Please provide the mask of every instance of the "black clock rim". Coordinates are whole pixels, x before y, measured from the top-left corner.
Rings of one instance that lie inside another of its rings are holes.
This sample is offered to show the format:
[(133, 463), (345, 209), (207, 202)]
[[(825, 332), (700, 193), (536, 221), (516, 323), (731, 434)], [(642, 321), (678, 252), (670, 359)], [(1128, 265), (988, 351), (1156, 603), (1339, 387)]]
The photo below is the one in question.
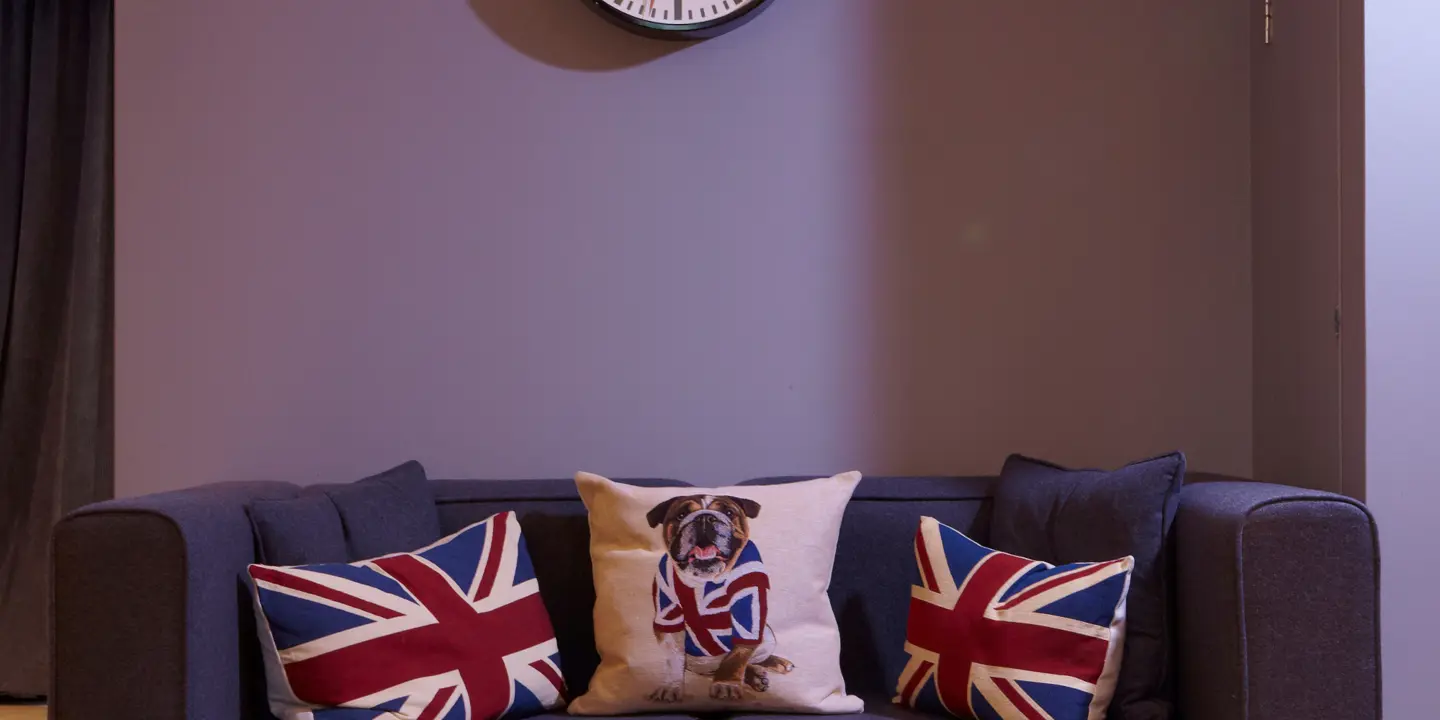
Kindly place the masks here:
[(739, 12), (713, 20), (679, 25), (653, 23), (630, 15), (616, 9), (606, 0), (584, 0), (584, 2), (611, 22), (633, 32), (652, 38), (667, 40), (700, 40), (712, 38), (735, 29), (751, 20), (769, 6), (775, 0), (755, 0)]

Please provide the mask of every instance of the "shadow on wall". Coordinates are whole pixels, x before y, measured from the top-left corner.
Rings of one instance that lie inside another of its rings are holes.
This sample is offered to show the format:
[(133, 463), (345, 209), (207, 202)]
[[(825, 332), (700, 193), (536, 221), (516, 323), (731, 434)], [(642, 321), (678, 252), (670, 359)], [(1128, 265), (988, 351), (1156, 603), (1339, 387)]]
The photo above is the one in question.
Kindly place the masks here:
[(886, 473), (937, 473), (998, 468), (1005, 452), (1018, 451), (1074, 464), (1109, 466), (1181, 447), (1206, 468), (1242, 474), (1249, 469), (1248, 102), (1243, 2), (1179, 6), (1127, 0), (1101, 13), (1087, 3), (1047, 3), (1043, 13), (1024, 3), (916, 2), (895, 14), (884, 2), (865, 5), (871, 16), (873, 197), (871, 390), (875, 421), (868, 461)]
[(617, 31), (581, 0), (468, 0), (469, 9), (494, 33), (514, 49), (540, 62), (563, 69), (600, 72), (618, 70), (651, 62), (683, 49), (693, 43), (685, 42), (660, 42)]
[[(1040, 14), (1023, 4), (912, 0), (897, 14), (890, 2), (855, 1), (845, 11), (863, 15), (856, 38), (857, 72), (868, 77), (863, 166), (872, 216), (863, 318), (866, 365), (860, 388), (846, 388), (864, 407), (849, 421), (865, 426), (852, 460), (869, 471), (891, 474), (991, 473), (1012, 450), (1077, 465), (1110, 466), (1183, 448), (1197, 466), (1239, 475), (1250, 473), (1249, 78), (1246, 3), (1171, 4), (1124, 0), (1102, 13), (1085, 3), (1048, 3)], [(608, 72), (653, 62), (690, 45), (655, 41), (615, 31), (580, 0), (468, 0), (474, 15), (514, 49), (556, 68)]]

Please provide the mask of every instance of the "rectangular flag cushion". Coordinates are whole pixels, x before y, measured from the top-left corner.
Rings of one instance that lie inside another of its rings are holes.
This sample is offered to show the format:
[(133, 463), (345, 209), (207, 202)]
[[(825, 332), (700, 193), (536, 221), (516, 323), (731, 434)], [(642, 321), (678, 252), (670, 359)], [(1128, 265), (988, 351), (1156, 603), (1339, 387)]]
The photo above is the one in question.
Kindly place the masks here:
[(1098, 563), (1077, 563), (1058, 567), (989, 549), (932, 518), (924, 517), (914, 543), (920, 581), (912, 588), (905, 649), (910, 658), (897, 683), (896, 703), (920, 710), (982, 720), (1102, 720), (1113, 695), (1123, 650), (1126, 600), (1134, 561), (1129, 557)]
[(287, 567), (252, 564), (248, 569), (266, 670), (271, 712), (285, 720), (344, 720), (382, 718), (402, 720), (489, 720), (526, 717), (564, 704), (564, 683), (558, 668), (558, 648), (515, 514), (509, 511), (486, 519), (420, 550), (348, 564), (319, 564)]
[(846, 691), (840, 667), (840, 638), (828, 591), (843, 512), (860, 478), (858, 472), (785, 485), (718, 488), (640, 488), (584, 473), (577, 476), (578, 489), (588, 511), (595, 590), (594, 629), (601, 662), (587, 692), (569, 705), (571, 714), (602, 715), (688, 711), (731, 713), (743, 711), (856, 713), (864, 704)]

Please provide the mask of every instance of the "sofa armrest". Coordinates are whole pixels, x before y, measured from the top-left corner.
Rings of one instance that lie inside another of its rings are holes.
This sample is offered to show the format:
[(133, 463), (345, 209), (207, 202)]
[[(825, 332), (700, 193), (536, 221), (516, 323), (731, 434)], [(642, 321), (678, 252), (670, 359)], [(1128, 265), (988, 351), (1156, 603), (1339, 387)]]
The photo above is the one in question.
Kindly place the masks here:
[(51, 717), (61, 720), (90, 720), (94, 718), (161, 720), (196, 718), (238, 720), (266, 716), (263, 687), (251, 687), (255, 673), (241, 671), (247, 664), (260, 662), (249, 601), (242, 593), (241, 571), (255, 559), (253, 536), (245, 508), (252, 499), (294, 496), (296, 487), (281, 483), (225, 483), (85, 506), (59, 521), (53, 533), (53, 600)]
[(1176, 521), (1179, 690), (1184, 717), (1213, 719), (1308, 720), (1319, 717), (1342, 717), (1363, 720), (1380, 718), (1379, 619), (1379, 556), (1374, 519), (1364, 506), (1343, 496), (1263, 483), (1213, 482), (1185, 487)]

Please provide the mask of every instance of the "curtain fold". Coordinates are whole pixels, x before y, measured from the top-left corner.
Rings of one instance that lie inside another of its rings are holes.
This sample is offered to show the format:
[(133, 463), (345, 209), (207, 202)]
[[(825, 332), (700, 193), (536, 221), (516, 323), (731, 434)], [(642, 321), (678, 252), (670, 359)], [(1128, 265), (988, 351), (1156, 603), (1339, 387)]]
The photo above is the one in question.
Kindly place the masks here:
[(112, 128), (113, 0), (0, 0), (0, 187), (0, 306), (5, 318), (0, 328), (0, 545), (0, 696), (37, 697), (47, 693), (49, 678), (49, 538), (53, 523), (68, 510), (113, 495), (113, 132)]

